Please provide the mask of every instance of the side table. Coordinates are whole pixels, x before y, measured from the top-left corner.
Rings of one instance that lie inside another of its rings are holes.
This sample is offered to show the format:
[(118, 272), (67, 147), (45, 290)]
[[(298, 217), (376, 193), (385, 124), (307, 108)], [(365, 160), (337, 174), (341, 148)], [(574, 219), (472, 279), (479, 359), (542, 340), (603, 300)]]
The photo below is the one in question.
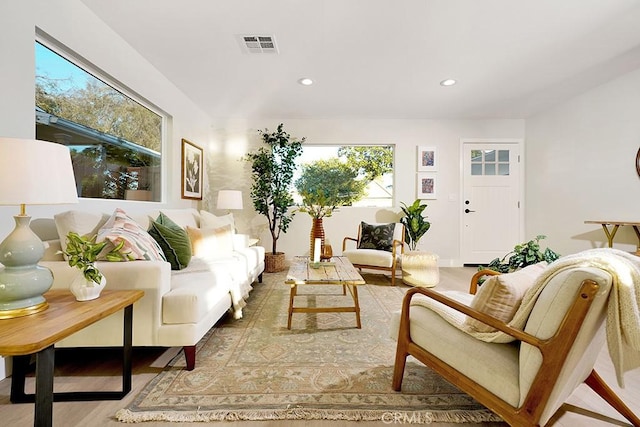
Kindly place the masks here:
[[(132, 324), (133, 304), (143, 296), (144, 292), (139, 290), (125, 291), (117, 291), (105, 290), (97, 300), (78, 302), (68, 290), (54, 290), (43, 294), (50, 306), (47, 310), (31, 315), (17, 318), (0, 320), (0, 356), (14, 356), (14, 370), (12, 375), (10, 400), (14, 403), (24, 403), (35, 402), (34, 426), (52, 426), (52, 401), (119, 400), (131, 391)], [(124, 308), (123, 355), (123, 391), (108, 392), (110, 391), (53, 393), (54, 371), (54, 344), (76, 332)], [(36, 383), (35, 394), (28, 394), (24, 392), (26, 374), (31, 354), (36, 354)]]

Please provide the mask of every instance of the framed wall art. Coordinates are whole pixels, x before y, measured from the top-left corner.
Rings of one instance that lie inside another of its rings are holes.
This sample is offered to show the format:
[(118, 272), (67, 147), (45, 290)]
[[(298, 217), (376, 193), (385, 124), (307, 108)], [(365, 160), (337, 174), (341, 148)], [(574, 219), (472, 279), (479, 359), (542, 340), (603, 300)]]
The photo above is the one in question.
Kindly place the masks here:
[(430, 147), (418, 146), (417, 161), (417, 169), (419, 172), (430, 171), (437, 171), (437, 153), (435, 147)]
[(182, 198), (187, 199), (202, 200), (203, 190), (202, 191), (203, 181), (203, 149), (184, 139), (182, 139)]
[(435, 174), (423, 173), (419, 173), (417, 176), (417, 190), (416, 199), (436, 199), (437, 191), (437, 179)]

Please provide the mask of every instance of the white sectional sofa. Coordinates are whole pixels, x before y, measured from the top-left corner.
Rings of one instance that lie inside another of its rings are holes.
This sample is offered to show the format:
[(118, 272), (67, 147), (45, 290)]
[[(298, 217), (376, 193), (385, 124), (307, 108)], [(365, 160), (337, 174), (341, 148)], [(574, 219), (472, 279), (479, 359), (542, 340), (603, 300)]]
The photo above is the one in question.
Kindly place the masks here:
[[(217, 239), (200, 249), (200, 253), (193, 256), (186, 268), (173, 271), (170, 262), (159, 260), (140, 260), (125, 262), (98, 261), (98, 267), (107, 279), (106, 289), (139, 289), (145, 292), (144, 297), (134, 305), (133, 318), (133, 346), (183, 347), (189, 371), (195, 367), (195, 345), (216, 322), (229, 311), (235, 319), (242, 317), (242, 308), (255, 280), (261, 281), (264, 268), (264, 248), (257, 246), (248, 246), (248, 236), (236, 234), (231, 216), (217, 217), (209, 213), (192, 209), (170, 209), (129, 216), (145, 231), (161, 211), (176, 224), (192, 232), (208, 234), (213, 226), (231, 222), (229, 229), (231, 235), (217, 235)], [(97, 234), (109, 218), (110, 214), (99, 214), (77, 211), (69, 211), (53, 218), (32, 220), (32, 227), (48, 247), (40, 264), (51, 269), (54, 276), (53, 289), (66, 289), (79, 271), (75, 268), (70, 267), (59, 252), (68, 231), (75, 231), (82, 235)], [(63, 347), (106, 347), (122, 345), (122, 314), (114, 314), (58, 343)], [(223, 226), (214, 230), (227, 230)]]

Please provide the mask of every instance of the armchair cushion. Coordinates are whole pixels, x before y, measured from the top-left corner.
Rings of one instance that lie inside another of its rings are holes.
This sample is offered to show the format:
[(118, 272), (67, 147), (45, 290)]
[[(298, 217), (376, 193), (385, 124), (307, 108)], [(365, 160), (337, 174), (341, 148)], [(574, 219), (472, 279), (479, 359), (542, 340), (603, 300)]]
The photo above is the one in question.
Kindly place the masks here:
[(394, 236), (395, 223), (384, 224), (380, 225), (371, 225), (361, 221), (361, 228), (360, 239), (358, 243), (358, 249), (374, 249), (392, 252)]
[[(473, 299), (470, 307), (508, 323), (511, 321), (519, 307), (526, 292), (535, 282), (538, 277), (544, 270), (547, 264), (546, 262), (541, 262), (536, 264), (528, 266), (520, 270), (510, 273), (491, 277), (485, 281)], [(465, 327), (474, 332), (498, 332), (495, 328), (489, 326), (475, 319), (468, 317), (465, 322)]]
[(343, 255), (347, 257), (352, 264), (387, 268), (391, 268), (393, 265), (393, 256), (391, 252), (377, 250), (375, 249), (358, 249), (356, 250), (351, 250), (343, 251)]

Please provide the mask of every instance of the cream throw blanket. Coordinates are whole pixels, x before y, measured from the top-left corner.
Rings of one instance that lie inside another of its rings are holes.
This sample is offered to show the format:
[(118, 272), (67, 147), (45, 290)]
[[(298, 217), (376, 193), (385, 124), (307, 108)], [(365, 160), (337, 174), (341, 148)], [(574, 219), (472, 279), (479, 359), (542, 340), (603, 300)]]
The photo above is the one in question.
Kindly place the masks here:
[[(549, 279), (565, 269), (577, 267), (595, 267), (611, 273), (613, 284), (608, 301), (606, 328), (607, 343), (611, 359), (615, 368), (618, 384), (624, 388), (624, 373), (640, 366), (640, 257), (615, 249), (602, 248), (604, 249), (593, 249), (562, 257), (548, 266), (524, 296), (521, 304), (509, 325), (520, 330), (524, 329), (527, 320), (539, 295)], [(483, 341), (501, 343), (513, 341), (512, 337), (500, 331), (487, 333), (470, 332), (464, 325), (466, 316), (429, 298), (414, 298), (411, 305), (421, 305), (433, 310), (455, 327)]]

